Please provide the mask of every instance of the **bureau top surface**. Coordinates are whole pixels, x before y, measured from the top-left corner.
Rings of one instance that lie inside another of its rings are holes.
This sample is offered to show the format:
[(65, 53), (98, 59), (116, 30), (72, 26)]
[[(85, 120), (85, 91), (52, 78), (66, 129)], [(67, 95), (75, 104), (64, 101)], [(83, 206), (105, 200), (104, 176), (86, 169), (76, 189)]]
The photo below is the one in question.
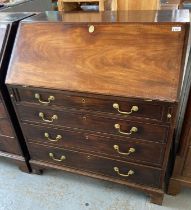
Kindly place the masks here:
[(9, 23), (21, 20), (25, 18), (30, 16), (31, 15), (35, 13), (32, 13), (24, 12), (18, 13), (20, 12), (14, 13), (4, 12), (0, 12), (0, 24), (5, 22), (8, 23)]
[[(184, 61), (184, 55), (189, 28), (189, 13), (183, 10), (181, 11), (158, 11), (132, 12), (132, 15), (137, 18), (128, 19), (129, 12), (110, 13), (75, 13), (69, 14), (50, 12), (34, 17), (22, 22), (18, 32), (9, 67), (6, 80), (6, 84), (37, 87), (42, 88), (83, 92), (130, 97), (169, 101), (177, 101), (179, 94), (179, 89), (182, 77)], [(115, 17), (112, 19), (112, 14), (122, 14), (127, 17), (116, 24)], [(94, 22), (94, 16), (108, 17), (103, 21), (96, 18), (96, 22)], [(164, 21), (158, 22), (157, 17), (161, 17), (161, 13)], [(167, 18), (170, 13), (172, 18)], [(78, 16), (78, 21), (73, 17)], [(141, 19), (140, 14), (144, 14)], [(151, 19), (150, 15), (154, 15)], [(164, 20), (166, 16), (166, 23)], [(52, 19), (55, 21), (48, 21)]]
[(189, 22), (189, 11), (187, 10), (162, 10), (154, 11), (156, 10), (144, 11), (139, 10), (141, 11), (136, 10), (138, 11), (112, 11), (84, 13), (78, 12), (74, 12), (66, 13), (62, 12), (48, 11), (31, 17), (24, 20), (26, 22), (54, 22), (75, 23), (88, 23), (92, 22), (105, 23), (121, 23), (152, 22)]

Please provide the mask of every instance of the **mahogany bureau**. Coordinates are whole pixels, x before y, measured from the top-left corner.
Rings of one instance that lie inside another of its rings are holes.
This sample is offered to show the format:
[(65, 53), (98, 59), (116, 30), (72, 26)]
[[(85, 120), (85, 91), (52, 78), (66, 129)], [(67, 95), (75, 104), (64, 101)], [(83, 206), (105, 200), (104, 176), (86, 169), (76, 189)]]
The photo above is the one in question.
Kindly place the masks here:
[(7, 70), (10, 57), (18, 26), (20, 20), (21, 20), (32, 15), (32, 13), (0, 13), (0, 156), (8, 158), (14, 160), (19, 166), (21, 170), (28, 172), (29, 170), (28, 165), (25, 160), (28, 158), (26, 150), (26, 145), (24, 142), (24, 138), (22, 137), (21, 130), (18, 123), (15, 112), (10, 99), (8, 91), (5, 85), (5, 77)]
[(85, 13), (66, 13), (48, 12), (29, 18), (21, 23), (17, 36), (6, 80), (7, 85), (29, 149), (30, 157), (30, 164), (35, 174), (47, 168), (53, 168), (89, 176), (122, 184), (144, 191), (150, 196), (153, 203), (162, 204), (164, 192), (164, 179), (176, 117), (176, 112), (179, 99), (179, 93), (183, 70), (189, 27), (189, 12), (185, 10), (179, 11), (144, 11)]

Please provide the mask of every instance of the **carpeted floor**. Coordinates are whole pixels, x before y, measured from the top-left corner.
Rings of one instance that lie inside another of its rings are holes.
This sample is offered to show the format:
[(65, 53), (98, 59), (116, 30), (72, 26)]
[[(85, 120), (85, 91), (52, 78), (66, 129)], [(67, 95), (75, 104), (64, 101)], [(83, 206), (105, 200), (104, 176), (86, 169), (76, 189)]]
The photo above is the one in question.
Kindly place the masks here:
[(49, 170), (45, 171), (43, 175), (33, 175), (24, 173), (18, 170), (17, 166), (11, 163), (7, 160), (1, 159), (0, 162), (0, 210), (191, 210), (191, 189), (183, 189), (180, 195), (174, 197), (167, 195), (165, 195), (163, 206), (158, 206), (150, 203), (149, 198), (144, 193), (126, 188), (127, 187), (107, 182), (63, 172), (59, 171)]

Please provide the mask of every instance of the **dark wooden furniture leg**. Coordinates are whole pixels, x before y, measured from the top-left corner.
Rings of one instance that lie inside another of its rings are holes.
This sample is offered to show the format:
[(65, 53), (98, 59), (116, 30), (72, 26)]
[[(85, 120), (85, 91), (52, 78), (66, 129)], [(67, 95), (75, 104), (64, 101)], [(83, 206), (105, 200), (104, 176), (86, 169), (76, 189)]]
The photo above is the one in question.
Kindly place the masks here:
[(176, 195), (180, 193), (181, 189), (181, 184), (178, 180), (174, 180), (172, 177), (171, 180), (170, 180), (168, 189), (167, 194), (172, 195)]
[(151, 194), (150, 197), (150, 202), (154, 204), (161, 205), (162, 205), (163, 201), (164, 195), (163, 193), (159, 193), (155, 194)]

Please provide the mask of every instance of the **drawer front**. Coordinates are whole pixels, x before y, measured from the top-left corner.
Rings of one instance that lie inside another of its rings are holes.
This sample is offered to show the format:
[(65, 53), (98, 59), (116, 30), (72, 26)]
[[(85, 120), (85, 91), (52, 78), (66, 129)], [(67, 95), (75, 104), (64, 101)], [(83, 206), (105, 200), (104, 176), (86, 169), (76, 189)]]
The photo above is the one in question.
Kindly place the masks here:
[(9, 137), (13, 137), (15, 136), (13, 130), (13, 129), (9, 120), (5, 118), (1, 118), (0, 121), (0, 135), (1, 135)]
[(21, 102), (26, 102), (33, 103), (41, 105), (56, 106), (61, 106), (66, 108), (83, 109), (99, 112), (103, 112), (113, 114), (119, 114), (120, 116), (129, 117), (129, 116), (146, 118), (155, 119), (162, 122), (162, 117), (166, 111), (165, 107), (164, 103), (156, 103), (130, 99), (122, 100), (118, 98), (113, 98), (105, 96), (99, 97), (91, 97), (84, 94), (83, 97), (81, 94), (80, 96), (74, 93), (60, 92), (60, 93), (49, 91), (47, 92), (42, 90), (30, 89), (18, 89), (19, 98)]
[(133, 182), (139, 184), (147, 185), (155, 187), (160, 187), (160, 181), (161, 171), (155, 168), (134, 164), (127, 163), (97, 156), (91, 155), (84, 153), (80, 153), (75, 151), (59, 149), (51, 147), (47, 147), (37, 144), (29, 144), (30, 154), (32, 160), (36, 160), (43, 161), (62, 166), (77, 169), (81, 171), (85, 171), (93, 173), (100, 174), (122, 180), (126, 180), (128, 182)]
[(191, 146), (188, 148), (187, 155), (184, 167), (183, 171), (183, 175), (191, 178)]
[(0, 152), (5, 152), (18, 155), (21, 155), (21, 151), (20, 151), (18, 143), (16, 139), (14, 138), (7, 137), (3, 136), (0, 135)]
[[(154, 141), (162, 142), (166, 141), (168, 131), (168, 127), (151, 124), (140, 122), (117, 119), (107, 117), (90, 115), (84, 112), (75, 112), (61, 111), (44, 109), (44, 108), (24, 106), (18, 106), (18, 108), (22, 121), (28, 121), (40, 123), (44, 123), (72, 128), (76, 128), (111, 134), (118, 135), (125, 137), (130, 137), (138, 139), (142, 139)], [(50, 121), (52, 122), (47, 122), (47, 120)]]
[(0, 118), (4, 118), (7, 117), (6, 111), (3, 103), (0, 101)]
[(25, 135), (28, 141), (36, 141), (42, 144), (47, 144), (55, 146), (60, 148), (61, 147), (71, 149), (71, 148), (83, 150), (86, 152), (97, 154), (101, 154), (127, 161), (135, 161), (133, 162), (141, 161), (154, 164), (155, 165), (160, 165), (162, 164), (165, 147), (163, 144), (146, 142), (135, 141), (134, 139), (126, 139), (126, 141), (122, 140), (119, 138), (112, 138), (105, 135), (99, 135), (92, 133), (75, 131), (63, 129), (56, 129), (39, 126), (24, 124), (22, 124), (23, 130), (24, 128)]

